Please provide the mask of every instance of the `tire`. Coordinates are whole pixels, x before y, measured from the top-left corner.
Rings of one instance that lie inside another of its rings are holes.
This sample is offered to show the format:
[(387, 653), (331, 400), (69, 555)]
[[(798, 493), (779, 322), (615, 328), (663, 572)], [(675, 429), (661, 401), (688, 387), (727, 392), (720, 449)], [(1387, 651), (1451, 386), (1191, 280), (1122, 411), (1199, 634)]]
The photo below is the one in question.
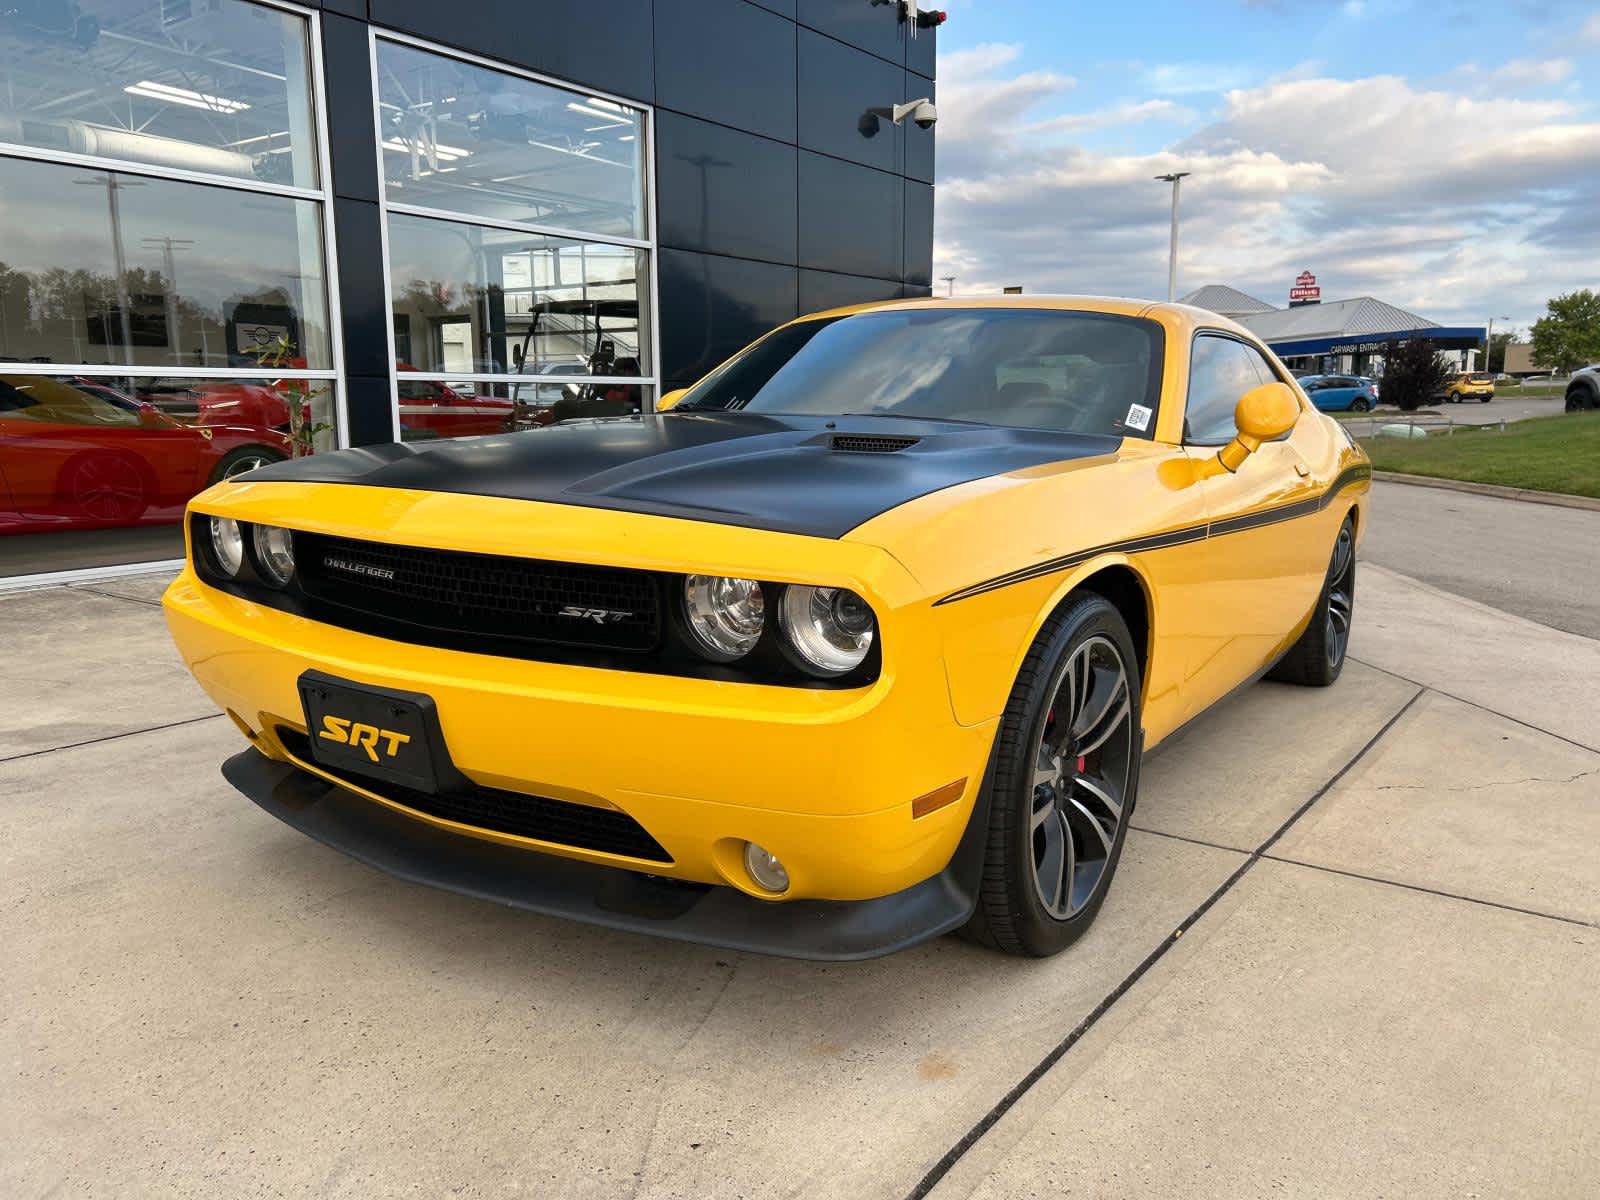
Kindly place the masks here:
[(151, 489), (145, 465), (131, 455), (107, 450), (84, 453), (70, 460), (63, 469), (57, 485), (59, 497), (73, 514), (104, 525), (127, 525), (138, 521), (149, 506)]
[(1494, 397), (1490, 395), (1481, 397), (1480, 398), (1480, 402), (1485, 404), (1490, 402)]
[(1354, 519), (1348, 516), (1339, 531), (1322, 588), (1307, 627), (1298, 640), (1268, 674), (1268, 678), (1306, 686), (1328, 687), (1338, 679), (1346, 658), (1355, 598)]
[(1600, 408), (1600, 388), (1592, 388), (1582, 385), (1570, 387), (1566, 394), (1565, 403), (1565, 412), (1578, 412), (1596, 408)]
[(1024, 661), (998, 729), (987, 783), (989, 818), (984, 868), (977, 908), (964, 932), (972, 939), (1008, 953), (1042, 958), (1060, 952), (1080, 937), (1096, 917), (1117, 866), (1137, 796), (1141, 737), (1142, 694), (1138, 660), (1128, 628), (1115, 607), (1096, 593), (1074, 596), (1046, 623)]
[(208, 486), (230, 479), (254, 469), (284, 460), (287, 456), (270, 446), (252, 445), (237, 448), (229, 452), (216, 464), (208, 480)]
[(1371, 404), (1363, 397), (1359, 397), (1351, 403), (1351, 411), (1358, 413), (1365, 413), (1371, 410)]

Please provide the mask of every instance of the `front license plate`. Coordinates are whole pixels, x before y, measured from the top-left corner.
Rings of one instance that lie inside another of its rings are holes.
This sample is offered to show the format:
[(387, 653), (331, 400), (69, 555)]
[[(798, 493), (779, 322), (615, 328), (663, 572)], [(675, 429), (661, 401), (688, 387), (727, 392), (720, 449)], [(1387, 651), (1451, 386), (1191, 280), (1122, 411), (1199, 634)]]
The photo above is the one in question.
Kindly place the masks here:
[(439, 774), (435, 766), (435, 746), (440, 747), (438, 757), (449, 763), (442, 747), (436, 712), (431, 698), (424, 695), (359, 684), (315, 672), (305, 672), (298, 681), (313, 757), (319, 765), (434, 794), (439, 790)]

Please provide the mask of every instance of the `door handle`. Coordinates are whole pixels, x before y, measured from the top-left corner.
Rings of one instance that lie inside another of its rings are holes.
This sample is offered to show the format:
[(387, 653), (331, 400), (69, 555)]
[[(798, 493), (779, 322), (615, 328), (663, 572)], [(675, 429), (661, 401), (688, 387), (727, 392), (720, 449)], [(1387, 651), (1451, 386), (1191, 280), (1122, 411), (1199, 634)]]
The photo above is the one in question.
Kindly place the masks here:
[(1310, 469), (1304, 462), (1296, 461), (1294, 464), (1294, 469), (1297, 475), (1301, 478), (1307, 478), (1310, 474)]

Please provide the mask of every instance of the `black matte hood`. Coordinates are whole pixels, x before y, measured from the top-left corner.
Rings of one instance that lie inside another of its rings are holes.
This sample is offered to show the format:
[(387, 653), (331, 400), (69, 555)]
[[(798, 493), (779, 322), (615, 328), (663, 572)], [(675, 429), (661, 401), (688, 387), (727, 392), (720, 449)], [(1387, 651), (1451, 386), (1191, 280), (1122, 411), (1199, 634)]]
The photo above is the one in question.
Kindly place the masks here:
[(836, 538), (877, 515), (926, 494), (979, 478), (1057, 461), (1114, 453), (1118, 438), (945, 422), (866, 417), (799, 417), (731, 412), (696, 412), (572, 422), (520, 433), (350, 449), (271, 465), (248, 474), (249, 481), (342, 483), (518, 499), (613, 509)]

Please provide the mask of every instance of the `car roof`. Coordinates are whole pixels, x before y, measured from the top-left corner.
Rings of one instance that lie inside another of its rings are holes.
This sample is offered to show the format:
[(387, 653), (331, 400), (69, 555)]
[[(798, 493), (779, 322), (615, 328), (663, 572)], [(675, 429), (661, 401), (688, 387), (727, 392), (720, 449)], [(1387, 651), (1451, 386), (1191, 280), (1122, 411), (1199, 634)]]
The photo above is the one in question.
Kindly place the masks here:
[(872, 311), (919, 311), (929, 309), (1001, 309), (1069, 311), (1156, 319), (1166, 326), (1180, 330), (1219, 329), (1235, 333), (1253, 341), (1258, 339), (1242, 326), (1214, 312), (1187, 305), (1122, 297), (1060, 294), (920, 297), (843, 306), (802, 315), (797, 321), (839, 317)]

